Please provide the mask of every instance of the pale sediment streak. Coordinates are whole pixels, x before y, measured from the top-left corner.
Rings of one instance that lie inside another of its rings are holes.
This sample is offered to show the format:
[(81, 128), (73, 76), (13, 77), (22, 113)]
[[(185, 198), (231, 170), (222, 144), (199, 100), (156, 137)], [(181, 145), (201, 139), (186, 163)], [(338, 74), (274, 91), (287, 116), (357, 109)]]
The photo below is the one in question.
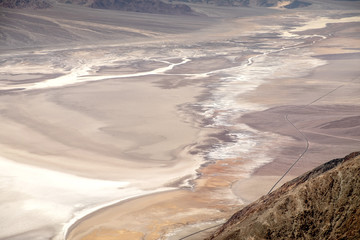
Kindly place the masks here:
[(74, 84), (86, 82), (105, 80), (109, 79), (122, 78), (126, 78), (139, 77), (151, 75), (161, 74), (166, 72), (172, 69), (176, 66), (184, 64), (190, 61), (188, 58), (183, 58), (181, 62), (177, 63), (173, 63), (162, 61), (163, 62), (169, 64), (168, 66), (155, 69), (150, 71), (127, 74), (118, 75), (100, 76), (95, 75), (93, 76), (89, 76), (89, 72), (91, 71), (92, 67), (91, 65), (85, 65), (73, 70), (70, 74), (59, 77), (54, 79), (50, 79), (45, 81), (39, 82), (25, 88), (27, 90), (43, 89), (46, 88), (61, 87)]
[(310, 35), (304, 35), (306, 34), (300, 35), (296, 33), (301, 32), (309, 30), (320, 29), (325, 28), (328, 24), (335, 23), (345, 23), (356, 22), (360, 22), (360, 17), (358, 16), (353, 16), (355, 17), (350, 17), (338, 19), (334, 19), (326, 17), (318, 17), (314, 19), (312, 19), (308, 21), (304, 24), (298, 27), (296, 27), (282, 33), (281, 36), (285, 38), (295, 38), (302, 39), (312, 37), (319, 37), (326, 40), (326, 36), (314, 34)]
[[(2, 194), (2, 199), (0, 199), (1, 209), (0, 219), (2, 230), (0, 234), (0, 238), (8, 238), (12, 236), (21, 236), (17, 239), (31, 238), (20, 235), (39, 229), (44, 229), (36, 239), (43, 239), (64, 240), (68, 232), (72, 225), (82, 218), (98, 210), (131, 198), (158, 192), (171, 190), (173, 188), (158, 188), (155, 190), (142, 190), (136, 186), (135, 182), (131, 180), (127, 181), (115, 181), (91, 179), (37, 167), (14, 162), (0, 156), (0, 167), (2, 171), (0, 178), (0, 187)], [(53, 238), (54, 231), (46, 228), (50, 224), (59, 234)], [(60, 231), (60, 222), (66, 222)]]
[(216, 144), (212, 148), (204, 157), (209, 160), (221, 160), (241, 157), (252, 152), (257, 143), (256, 135), (255, 131), (250, 129), (245, 126), (236, 123), (236, 119), (246, 112), (252, 110), (260, 110), (261, 106), (255, 104), (243, 102), (239, 102), (240, 96), (245, 93), (256, 89), (264, 80), (272, 70), (271, 67), (262, 69), (257, 66), (261, 63), (260, 59), (264, 58), (265, 54), (260, 54), (254, 57), (250, 57), (244, 65), (224, 72), (229, 76), (223, 77), (216, 83), (210, 86), (211, 92), (210, 98), (199, 105), (203, 116), (210, 123), (206, 127), (218, 129), (225, 129), (229, 131), (228, 135), (232, 140), (231, 142)]
[(53, 240), (63, 240), (67, 239), (68, 235), (72, 229), (72, 228), (76, 223), (81, 221), (84, 217), (88, 216), (102, 209), (113, 206), (120, 203), (130, 199), (132, 199), (143, 196), (155, 193), (158, 193), (167, 191), (174, 190), (174, 188), (167, 188), (163, 187), (165, 188), (159, 188), (155, 190), (150, 191), (139, 190), (135, 191), (131, 194), (128, 194), (128, 196), (112, 201), (102, 204), (100, 204), (96, 206), (91, 208), (87, 208), (83, 210), (74, 213), (72, 219), (63, 225), (63, 227), (61, 233), (56, 236), (55, 236)]
[[(302, 49), (303, 53), (297, 50), (314, 43), (318, 40), (315, 40), (310, 44), (303, 42), (304, 37), (296, 34), (286, 34), (288, 38), (279, 40), (285, 41), (283, 45), (277, 49), (264, 49), (262, 53), (248, 58), (246, 62), (241, 66), (221, 71), (222, 73), (226, 73), (226, 77), (221, 77), (217, 83), (208, 86), (211, 90), (210, 98), (196, 105), (206, 122), (209, 123), (206, 127), (219, 129), (226, 129), (229, 137), (233, 141), (213, 145), (212, 149), (203, 156), (210, 161), (214, 161), (226, 159), (235, 159), (240, 157), (251, 156), (252, 161), (244, 166), (244, 177), (248, 177), (255, 169), (272, 160), (271, 157), (262, 154), (263, 151), (258, 151), (260, 145), (263, 150), (269, 147), (267, 141), (277, 138), (272, 134), (261, 133), (242, 124), (237, 124), (236, 121), (242, 115), (247, 112), (257, 110), (262, 110), (262, 106), (253, 103), (247, 102), (241, 96), (247, 92), (254, 90), (264, 82), (269, 79), (289, 77), (297, 77), (305, 75), (312, 69), (325, 64), (325, 61), (317, 59), (311, 57), (311, 53)], [(305, 38), (315, 38), (326, 39), (326, 36), (318, 35), (305, 36)], [(293, 40), (291, 44), (285, 45), (288, 39)]]
[[(27, 165), (14, 162), (0, 156), (0, 165), (2, 172), (0, 179), (2, 196), (1, 205), (6, 207), (1, 209), (1, 214), (0, 221), (3, 228), (0, 234), (0, 238), (18, 234), (35, 229), (41, 229), (46, 224), (55, 224), (66, 221), (74, 210), (81, 209), (85, 197), (87, 200), (87, 204), (92, 205), (99, 201), (109, 200), (113, 199), (115, 195), (119, 196), (122, 189), (129, 186), (129, 182), (109, 181), (90, 179), (75, 176), (68, 174)], [(21, 212), (22, 219), (32, 219), (29, 222), (24, 220), (24, 223), (14, 222), (19, 220), (17, 212)], [(98, 197), (97, 193), (100, 189), (104, 195)], [(6, 216), (6, 220), (1, 218)]]
[(335, 23), (345, 23), (356, 22), (360, 22), (360, 18), (359, 16), (355, 16), (353, 17), (349, 17), (337, 19), (335, 18), (336, 19), (325, 17), (318, 17), (307, 22), (303, 25), (295, 28), (290, 31), (292, 32), (299, 32), (308, 30), (325, 28), (328, 25), (326, 24)]

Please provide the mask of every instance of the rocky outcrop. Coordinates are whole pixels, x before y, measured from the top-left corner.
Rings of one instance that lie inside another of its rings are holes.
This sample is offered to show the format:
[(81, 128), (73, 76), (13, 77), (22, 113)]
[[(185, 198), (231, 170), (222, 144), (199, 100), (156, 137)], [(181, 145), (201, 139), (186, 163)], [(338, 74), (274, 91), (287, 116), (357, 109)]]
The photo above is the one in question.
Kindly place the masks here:
[(61, 2), (73, 4), (77, 4), (92, 7), (90, 8), (106, 9), (126, 11), (136, 12), (151, 13), (159, 14), (178, 15), (194, 15), (194, 13), (190, 7), (185, 4), (178, 4), (166, 3), (160, 0), (57, 0)]
[(235, 214), (219, 229), (208, 239), (335, 239), (360, 239), (360, 152), (355, 152), (343, 158), (333, 160), (285, 184), (277, 190), (268, 195), (264, 196)]
[[(176, 15), (197, 15), (186, 3), (209, 4), (218, 5), (216, 6), (251, 7), (257, 6), (266, 7), (276, 7), (293, 8), (304, 7), (310, 5), (310, 3), (304, 2), (297, 0), (171, 0), (170, 2), (166, 2), (159, 0), (56, 0), (59, 2), (71, 4), (76, 4), (86, 6), (93, 8), (117, 10), (126, 11), (161, 14)], [(177, 4), (173, 2), (182, 2)]]
[(288, 9), (292, 9), (297, 8), (306, 7), (312, 4), (307, 2), (301, 1), (296, 1), (298, 0), (294, 1), (291, 3), (285, 6), (284, 7)]
[(252, 7), (256, 6), (265, 7), (275, 7), (294, 8), (305, 7), (311, 5), (311, 3), (309, 3), (297, 0), (178, 0), (176, 1), (187, 2), (198, 3), (213, 4), (219, 6), (241, 6)]
[(46, 0), (0, 0), (0, 7), (9, 8), (26, 8), (41, 9), (48, 8), (52, 6), (50, 2)]
[(191, 14), (192, 12), (191, 8), (184, 4), (171, 4), (163, 2), (160, 0), (103, 0), (96, 0), (89, 6), (93, 8), (109, 9), (129, 11), (137, 12), (152, 13), (179, 15), (182, 14)]
[(249, 6), (249, 4), (250, 0), (176, 0), (174, 1), (183, 2), (188, 2), (200, 4), (211, 4), (219, 6)]

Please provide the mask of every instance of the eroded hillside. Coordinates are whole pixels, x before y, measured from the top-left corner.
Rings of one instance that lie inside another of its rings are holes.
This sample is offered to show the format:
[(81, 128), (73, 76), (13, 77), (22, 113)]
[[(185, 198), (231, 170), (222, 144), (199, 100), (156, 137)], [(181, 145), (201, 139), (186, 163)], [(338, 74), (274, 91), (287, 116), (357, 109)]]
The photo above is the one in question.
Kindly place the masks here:
[(333, 160), (285, 184), (280, 188), (272, 193), (247, 206), (235, 214), (216, 232), (208, 239), (359, 239), (360, 237), (360, 163), (360, 152), (355, 152), (343, 158)]
[(48, 8), (52, 6), (51, 2), (47, 0), (0, 0), (0, 7), (11, 8), (28, 8), (41, 9)]

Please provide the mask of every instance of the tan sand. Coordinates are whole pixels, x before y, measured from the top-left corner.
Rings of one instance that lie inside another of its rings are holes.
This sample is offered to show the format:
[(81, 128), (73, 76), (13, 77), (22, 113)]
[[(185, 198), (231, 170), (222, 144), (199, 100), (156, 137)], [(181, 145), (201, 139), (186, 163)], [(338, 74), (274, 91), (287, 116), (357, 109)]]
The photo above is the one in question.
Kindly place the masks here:
[[(218, 220), (224, 220), (235, 210), (239, 208), (241, 201), (236, 199), (230, 189), (231, 185), (235, 178), (233, 174), (229, 173), (231, 167), (235, 173), (235, 168), (240, 171), (242, 165), (236, 164), (237, 160), (233, 160), (211, 165), (202, 171), (202, 178), (196, 181), (197, 187), (191, 191), (189, 190), (179, 190), (147, 196), (124, 202), (97, 212), (78, 223), (70, 233), (67, 239), (102, 239), (108, 234), (115, 231), (117, 235), (120, 239), (125, 239), (124, 233), (137, 235), (139, 240), (146, 236), (146, 239), (155, 239), (167, 237), (169, 239), (177, 239), (196, 230), (197, 224), (200, 230), (204, 225), (204, 219), (210, 226)], [(172, 231), (176, 231), (177, 228), (189, 226), (196, 226), (179, 232), (172, 236)], [(218, 178), (213, 176), (219, 174)], [(224, 175), (220, 173), (228, 173)]]

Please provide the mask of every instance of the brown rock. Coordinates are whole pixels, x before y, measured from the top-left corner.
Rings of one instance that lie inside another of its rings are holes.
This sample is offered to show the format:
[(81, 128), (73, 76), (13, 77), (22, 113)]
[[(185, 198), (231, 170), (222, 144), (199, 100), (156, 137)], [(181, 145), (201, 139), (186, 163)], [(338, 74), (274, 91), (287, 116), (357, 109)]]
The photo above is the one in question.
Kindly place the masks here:
[(160, 0), (103, 0), (95, 0), (89, 7), (96, 8), (109, 9), (118, 10), (138, 12), (149, 13), (169, 14), (174, 15), (190, 15), (193, 13), (190, 7), (184, 4), (171, 4), (163, 2)]
[(229, 220), (212, 235), (209, 239), (360, 239), (360, 152), (355, 152), (343, 158), (330, 161), (303, 175), (285, 184), (277, 190), (263, 197), (234, 214)]
[(49, 1), (45, 0), (0, 0), (0, 7), (9, 8), (28, 8), (41, 9), (48, 8), (52, 6)]
[(177, 15), (196, 15), (189, 6), (181, 3), (179, 4), (168, 3), (160, 0), (58, 0), (58, 2), (66, 3), (71, 4), (76, 4), (86, 6), (93, 8), (114, 10), (127, 11), (133, 12), (152, 13), (158, 14)]

